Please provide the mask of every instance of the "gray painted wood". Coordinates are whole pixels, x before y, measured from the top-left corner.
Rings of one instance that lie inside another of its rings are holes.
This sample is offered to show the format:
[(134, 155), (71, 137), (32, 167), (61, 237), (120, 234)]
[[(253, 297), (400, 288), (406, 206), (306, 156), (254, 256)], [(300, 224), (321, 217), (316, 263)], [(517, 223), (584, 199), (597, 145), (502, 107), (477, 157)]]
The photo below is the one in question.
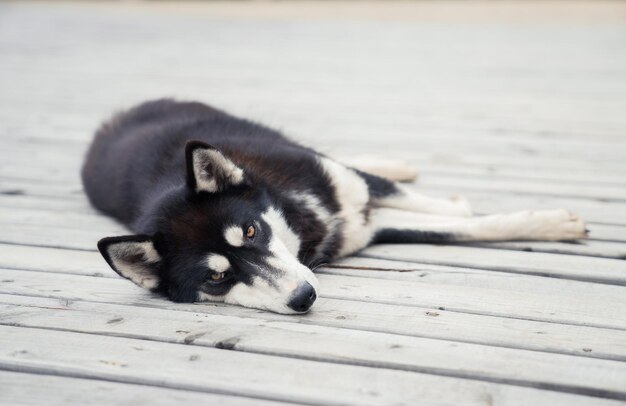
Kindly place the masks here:
[[(268, 354), (351, 365), (362, 365), (379, 368), (434, 373), (443, 375), (472, 377), (479, 380), (518, 383), (545, 388), (573, 387), (589, 392), (605, 390), (615, 392), (615, 396), (626, 397), (626, 391), (621, 384), (626, 378), (626, 363), (552, 354), (411, 337), (398, 337), (393, 335), (323, 327), (274, 323), (270, 326), (250, 320), (215, 318), (210, 320), (197, 314), (139, 309), (116, 306), (93, 305), (84, 310), (59, 308), (56, 302), (43, 304), (39, 301), (30, 306), (21, 304), (0, 307), (4, 315), (0, 323), (5, 325), (79, 332), (100, 335), (136, 338), (146, 340), (222, 348), (249, 353)], [(592, 377), (579, 371), (598, 371)], [(287, 342), (281, 339), (286, 335), (291, 339)]]
[(257, 405), (266, 406), (284, 404), (255, 398), (249, 398), (174, 389), (166, 389), (153, 385), (137, 385), (99, 380), (4, 371), (0, 371), (0, 391), (3, 403), (9, 405), (20, 405), (24, 406), (37, 405), (62, 406), (74, 405), (78, 406), (89, 405), (132, 405), (150, 403), (151, 405), (166, 406), (174, 404), (214, 404), (240, 406), (250, 406)]
[(94, 281), (92, 277), (76, 276), (62, 276), (36, 272), (24, 272), (3, 270), (3, 278), (0, 287), (0, 293), (6, 294), (3, 302), (12, 303), (18, 299), (15, 295), (56, 299), (63, 306), (70, 306), (76, 300), (102, 303), (125, 304), (208, 314), (216, 314), (285, 322), (295, 322), (419, 337), (439, 338), (448, 340), (543, 351), (619, 360), (626, 358), (625, 330), (593, 328), (583, 326), (534, 321), (517, 318), (488, 316), (464, 312), (455, 312), (433, 305), (428, 307), (392, 305), (365, 301), (325, 298), (319, 298), (315, 310), (303, 317), (295, 319), (289, 316), (284, 316), (210, 303), (189, 305), (171, 303), (159, 297), (155, 297), (124, 280), (108, 278)]
[(390, 245), (386, 244), (370, 246), (357, 255), (366, 257), (439, 264), (497, 270), (505, 272), (522, 273), (622, 285), (626, 285), (626, 262), (622, 260), (565, 255), (536, 252), (520, 252), (485, 248), (477, 249), (472, 247), (458, 246), (442, 246), (425, 244), (405, 245)]
[[(417, 373), (310, 361), (193, 346), (97, 335), (90, 335), (48, 330), (35, 330), (2, 326), (0, 364), (4, 368), (18, 368), (31, 372), (60, 373), (83, 378), (92, 378), (162, 386), (168, 388), (235, 394), (296, 402), (335, 405), (344, 404), (374, 405), (403, 403), (414, 399), (427, 404), (456, 403), (483, 403), (485, 397), (510, 404), (523, 404), (522, 399), (542, 399), (541, 395), (555, 396), (543, 391)], [(65, 348), (72, 348), (70, 360)], [(604, 387), (612, 387), (611, 382), (607, 380)], [(39, 351), (44, 344), (48, 351)], [(310, 374), (311, 369), (319, 373)]]
[[(79, 250), (96, 251), (97, 241), (104, 236), (126, 235), (131, 233), (128, 229), (106, 218), (80, 215), (62, 214), (46, 211), (37, 213), (29, 212), (23, 218), (24, 210), (4, 210), (0, 207), (0, 214), (6, 211), (8, 224), (0, 220), (0, 243), (28, 245), (46, 247), (75, 249)], [(465, 245), (477, 247), (519, 251), (527, 251), (590, 256), (605, 258), (626, 259), (626, 245), (618, 241), (590, 240), (573, 243), (533, 242), (522, 241), (495, 243), (474, 243)], [(596, 227), (590, 226), (592, 232)]]
[[(51, 404), (134, 403), (147, 396), (162, 402), (259, 404), (261, 398), (330, 404), (441, 404), (597, 404), (602, 396), (622, 397), (626, 351), (624, 307), (626, 269), (618, 258), (626, 251), (625, 143), (626, 71), (623, 6), (617, 2), (558, 4), (515, 5), (479, 1), (444, 6), (428, 2), (366, 5), (335, 3), (332, 16), (311, 3), (171, 4), (0, 4), (0, 268), (0, 323), (20, 325), (1, 328), (0, 397), (4, 403)], [(127, 231), (90, 208), (83, 194), (78, 173), (86, 146), (98, 123), (114, 110), (163, 95), (202, 100), (278, 128), (299, 140), (332, 155), (378, 154), (415, 163), (421, 175), (414, 187), (437, 196), (465, 193), (478, 213), (564, 207), (589, 221), (592, 240), (581, 246), (556, 243), (506, 243), (482, 247), (380, 246), (320, 270), (323, 292), (311, 314), (295, 318), (216, 304), (174, 304), (150, 295), (114, 275), (94, 250), (98, 238)], [(210, 347), (235, 335), (240, 338), (231, 352)], [(578, 12), (576, 24), (545, 24), (546, 9), (562, 23)], [(494, 23), (494, 7), (517, 24)], [(191, 345), (179, 344), (184, 338), (200, 329), (204, 334)], [(548, 386), (550, 391), (527, 387)]]
[[(600, 298), (592, 289), (594, 285), (590, 285), (587, 293), (581, 292), (575, 295), (561, 292), (557, 285), (552, 291), (546, 292), (500, 290), (484, 286), (443, 285), (422, 280), (410, 281), (376, 280), (340, 275), (319, 274), (318, 278), (323, 287), (320, 297), (367, 301), (397, 305), (442, 308), (464, 312), (504, 317), (513, 317), (572, 324), (614, 328), (626, 328), (626, 300), (622, 294), (622, 289), (610, 286), (598, 287), (603, 293)], [(38, 269), (63, 273), (116, 277), (115, 273), (99, 258), (99, 254), (87, 252), (68, 251), (74, 259), (66, 265), (62, 264), (65, 250), (19, 247), (18, 251), (10, 246), (4, 246), (4, 251), (13, 256), (12, 263), (27, 262), (24, 258), (36, 257), (42, 259)], [(46, 264), (53, 254), (58, 262), (56, 269)], [(17, 264), (8, 268), (21, 268), (30, 266)], [(38, 252), (48, 252), (47, 256), (36, 254)], [(27, 257), (27, 251), (33, 252)]]

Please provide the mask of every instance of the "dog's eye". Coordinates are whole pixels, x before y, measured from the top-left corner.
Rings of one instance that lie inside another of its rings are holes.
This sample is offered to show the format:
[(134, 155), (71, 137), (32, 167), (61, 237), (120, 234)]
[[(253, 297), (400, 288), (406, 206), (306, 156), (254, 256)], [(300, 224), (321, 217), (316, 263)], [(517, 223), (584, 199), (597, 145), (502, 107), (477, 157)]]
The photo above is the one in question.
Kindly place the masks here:
[(211, 281), (215, 283), (218, 283), (223, 281), (228, 278), (229, 274), (229, 272), (211, 272), (210, 277)]
[(247, 227), (246, 234), (247, 238), (251, 240), (254, 239), (256, 232), (256, 230), (254, 226), (251, 225)]

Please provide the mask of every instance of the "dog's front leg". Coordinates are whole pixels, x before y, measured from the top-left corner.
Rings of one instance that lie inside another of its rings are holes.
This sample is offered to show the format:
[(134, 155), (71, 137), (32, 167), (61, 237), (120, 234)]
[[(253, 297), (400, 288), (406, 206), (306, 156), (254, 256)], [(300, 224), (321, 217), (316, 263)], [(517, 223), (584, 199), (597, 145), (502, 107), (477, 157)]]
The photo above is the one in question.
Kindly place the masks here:
[(543, 240), (552, 241), (581, 239), (587, 236), (584, 222), (579, 218), (568, 211), (564, 209), (532, 211), (527, 210), (508, 214), (499, 214), (467, 218), (422, 214), (401, 210), (385, 208), (373, 209), (371, 219), (374, 232), (373, 243), (437, 243), (485, 241), (530, 240)]
[(425, 213), (437, 215), (467, 217), (473, 215), (469, 202), (460, 195), (451, 199), (433, 198), (417, 192), (411, 188), (401, 184), (376, 176), (366, 173), (360, 172), (358, 173), (363, 179), (367, 185), (370, 197), (370, 203), (373, 207), (382, 208), (391, 208), (420, 213)]
[(463, 196), (456, 196), (450, 199), (446, 199), (430, 197), (417, 192), (410, 188), (403, 185), (395, 184), (395, 192), (383, 196), (371, 198), (374, 206), (384, 208), (390, 208), (419, 213), (455, 217), (468, 217), (472, 215), (472, 210), (468, 201)]

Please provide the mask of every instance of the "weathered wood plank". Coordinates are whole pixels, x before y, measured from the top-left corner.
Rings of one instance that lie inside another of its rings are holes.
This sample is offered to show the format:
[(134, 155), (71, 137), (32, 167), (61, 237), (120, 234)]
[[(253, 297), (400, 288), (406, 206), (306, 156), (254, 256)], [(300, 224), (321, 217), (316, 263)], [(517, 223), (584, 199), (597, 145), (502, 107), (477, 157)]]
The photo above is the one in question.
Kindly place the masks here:
[[(431, 156), (423, 156), (423, 151), (417, 154), (413, 153), (405, 159), (413, 164), (422, 175), (444, 177), (460, 181), (468, 177), (482, 181), (493, 180), (510, 184), (518, 181), (533, 182), (539, 185), (550, 186), (558, 184), (566, 184), (571, 187), (578, 186), (584, 188), (602, 186), (615, 187), (626, 186), (622, 173), (626, 171), (626, 166), (620, 168), (617, 164), (603, 169), (586, 167), (584, 164), (565, 168), (553, 167), (542, 168), (532, 165), (533, 171), (528, 171), (529, 163), (517, 165), (509, 161), (490, 164), (487, 157), (483, 157), (483, 161), (478, 162), (473, 160), (466, 162), (460, 158), (441, 157), (437, 155)], [(49, 182), (78, 182), (81, 162), (79, 157), (84, 155), (85, 144), (76, 154), (76, 160), (52, 160), (48, 162), (40, 160), (28, 160), (23, 157), (10, 156), (0, 163), (0, 172), (3, 177), (19, 180), (38, 180), (45, 179)], [(378, 157), (390, 159), (398, 159), (406, 155), (400, 145), (390, 145), (386, 150), (373, 155), (363, 155), (364, 158)], [(13, 152), (17, 149), (34, 148), (35, 141), (29, 140), (20, 142), (15, 145), (5, 143), (6, 150)], [(39, 143), (41, 148), (59, 148), (59, 155), (63, 152), (68, 153), (67, 146), (60, 148), (58, 143)], [(338, 160), (343, 161), (342, 156), (336, 156)], [(345, 157), (346, 162), (350, 162), (351, 158)], [(353, 159), (354, 151), (349, 156)], [(72, 144), (71, 148), (78, 148)]]
[[(575, 199), (595, 199), (605, 201), (626, 202), (626, 194), (624, 185), (603, 183), (548, 182), (537, 179), (528, 179), (520, 178), (513, 180), (490, 176), (470, 175), (460, 176), (453, 174), (423, 171), (419, 179), (419, 185), (426, 188), (441, 189), (452, 189), (462, 192), (470, 191), (497, 194), (529, 194), (539, 196), (564, 197)], [(21, 182), (32, 191), (36, 191), (37, 184), (46, 178), (34, 171), (28, 175), (31, 170), (30, 166), (22, 167), (11, 164), (11, 170), (2, 172), (2, 186), (6, 188)], [(55, 180), (44, 186), (39, 193), (56, 193), (61, 194), (69, 190), (80, 189), (79, 166), (76, 164), (76, 168), (68, 172), (55, 175)], [(51, 167), (59, 166), (53, 161), (46, 166)]]
[(588, 184), (571, 184), (562, 182), (554, 183), (541, 182), (536, 180), (517, 179), (513, 181), (478, 177), (459, 177), (455, 175), (448, 175), (423, 173), (420, 177), (419, 184), (426, 188), (456, 189), (460, 193), (467, 191), (476, 191), (492, 193), (496, 199), (501, 194), (530, 194), (538, 196), (548, 196), (581, 199), (596, 199), (604, 201), (617, 201), (622, 202), (626, 201), (626, 188), (622, 185)]
[(478, 247), (492, 249), (498, 249), (518, 251), (536, 252), (575, 255), (619, 259), (626, 259), (626, 243), (610, 241), (582, 240), (573, 242), (556, 242), (534, 241), (517, 241), (475, 243), (460, 244), (465, 246)]
[[(612, 298), (614, 290), (617, 297), (621, 296), (620, 289), (602, 284), (594, 284), (564, 279), (546, 279), (538, 276), (507, 272), (431, 264), (414, 260), (410, 262), (361, 257), (349, 257), (323, 268), (318, 272), (342, 275), (362, 276), (373, 275), (370, 277), (395, 280), (427, 281), (439, 284), (451, 284), (468, 286), (485, 287), (502, 290), (530, 291), (551, 294), (555, 292), (567, 292), (574, 296), (588, 292), (600, 297)], [(69, 273), (105, 277), (118, 277), (98, 255), (70, 250), (16, 245), (0, 244), (0, 267), (51, 272)], [(404, 274), (386, 271), (411, 271)]]
[(555, 292), (567, 293), (575, 297), (579, 294), (593, 294), (600, 297), (604, 294), (619, 296), (626, 288), (619, 286), (614, 286), (557, 278), (546, 278), (541, 276), (512, 273), (454, 266), (437, 265), (420, 263), (357, 257), (350, 257), (320, 268), (317, 272), (350, 276), (366, 277), (376, 279), (385, 279), (397, 281), (427, 281), (438, 284), (444, 284), (481, 287), (506, 291), (530, 292), (551, 294)]
[(15, 304), (0, 306), (3, 316), (0, 324), (21, 327), (40, 328), (166, 342), (232, 349), (239, 351), (275, 355), (344, 364), (363, 365), (371, 367), (422, 372), (523, 385), (544, 388), (574, 387), (589, 392), (608, 389), (604, 376), (590, 376), (587, 371), (597, 370), (610, 375), (615, 382), (626, 380), (626, 363), (471, 344), (315, 326), (305, 326), (294, 323), (274, 323), (268, 327), (264, 322), (220, 317), (207, 319), (206, 315), (100, 304), (59, 308), (56, 301), (19, 297)]
[[(119, 224), (90, 206), (85, 196), (79, 196), (52, 198), (24, 195), (0, 195), (0, 223), (8, 223), (34, 225), (49, 227), (56, 227), (72, 229), (77, 228), (84, 222), (91, 228), (100, 226), (113, 227), (111, 232), (125, 230), (118, 228)], [(588, 223), (591, 240), (621, 241), (626, 243), (626, 226), (604, 224), (598, 223)], [(595, 209), (598, 213), (595, 217), (605, 221), (610, 221), (611, 207), (603, 207), (603, 203), (599, 203)], [(558, 206), (544, 203), (538, 203), (545, 208), (553, 208)], [(605, 209), (609, 211), (608, 215), (599, 216)], [(626, 210), (625, 204), (622, 210)], [(617, 206), (616, 210), (620, 210)]]
[(626, 360), (626, 333), (622, 330), (608, 329), (540, 322), (517, 318), (504, 318), (457, 312), (431, 307), (403, 306), (366, 302), (320, 298), (311, 312), (298, 318), (215, 303), (189, 304), (177, 304), (155, 296), (121, 279), (103, 278), (97, 279), (81, 276), (1, 270), (0, 293), (4, 294), (1, 302), (12, 303), (19, 300), (18, 295), (56, 299), (63, 306), (71, 306), (76, 301), (130, 305), (216, 315), (248, 318), (267, 321), (291, 322), (417, 337), (433, 338), (503, 347), (516, 348), (617, 360)]
[[(101, 217), (94, 218), (80, 215), (55, 214), (55, 212), (46, 212), (45, 216), (51, 219), (45, 219), (37, 214), (30, 218), (21, 218), (22, 211), (15, 210), (15, 215), (9, 219), (10, 223), (5, 223), (0, 218), (0, 243), (71, 249), (96, 251), (96, 245), (98, 240), (105, 236), (122, 235), (131, 234), (129, 230), (107, 218)], [(626, 258), (626, 243), (613, 241), (593, 240), (586, 240), (576, 243), (530, 242), (525, 241), (513, 242), (464, 244), (469, 246), (519, 251), (528, 251), (622, 259)]]
[[(626, 225), (626, 206), (622, 203), (596, 200), (576, 199), (557, 197), (539, 196), (498, 194), (497, 196), (491, 193), (464, 191), (463, 194), (469, 199), (476, 213), (481, 214), (511, 212), (528, 209), (546, 209), (565, 208), (577, 214), (587, 222), (593, 222), (617, 225)], [(456, 188), (441, 189), (423, 188), (418, 186), (418, 190), (432, 195), (449, 196), (460, 193)]]
[[(388, 145), (385, 150), (377, 155), (391, 159), (403, 159), (414, 164), (420, 173), (432, 179), (440, 177), (461, 183), (467, 178), (484, 181), (506, 182), (506, 187), (520, 182), (531, 182), (543, 187), (566, 185), (571, 188), (575, 187), (595, 189), (599, 186), (615, 188), (626, 184), (621, 175), (626, 170), (626, 166), (615, 163), (588, 163), (579, 160), (574, 168), (570, 161), (562, 162), (560, 166), (555, 166), (554, 159), (548, 163), (530, 162), (526, 159), (518, 162), (510, 156), (508, 160), (492, 162), (494, 157), (457, 154), (451, 151), (444, 155), (435, 153), (429, 155), (425, 150), (406, 152), (401, 142), (397, 145)], [(56, 139), (52, 142), (43, 142), (35, 140), (16, 140), (4, 142), (5, 149), (10, 152), (0, 164), (0, 173), (6, 178), (17, 180), (43, 180), (54, 183), (65, 182), (78, 183), (81, 164), (89, 138), (82, 143), (59, 143)], [(328, 146), (319, 146), (316, 141), (309, 144), (332, 151), (347, 149), (348, 157), (355, 157), (354, 144), (345, 147), (339, 140)], [(35, 148), (50, 152), (46, 155), (32, 157), (24, 153)], [(63, 160), (53, 157), (69, 155), (75, 156), (74, 160)], [(423, 134), (420, 138), (427, 138), (429, 134)], [(373, 156), (371, 152), (366, 152), (368, 157)], [(457, 144), (460, 140), (449, 140)]]
[(521, 252), (483, 248), (479, 249), (461, 246), (447, 246), (424, 244), (415, 244), (409, 245), (399, 244), (397, 245), (376, 245), (367, 248), (357, 255), (365, 257), (417, 262), (496, 270), (505, 272), (522, 273), (622, 285), (626, 285), (626, 261), (612, 259), (565, 255), (535, 252)]
[(254, 405), (266, 406), (284, 404), (255, 398), (249, 398), (163, 388), (157, 386), (137, 385), (99, 380), (23, 373), (7, 371), (0, 371), (0, 391), (3, 403), (9, 405), (36, 406), (34, 405), (63, 406), (74, 405), (79, 406), (90, 405), (135, 404), (148, 402), (152, 405), (165, 406), (175, 404), (216, 404), (233, 406)]
[[(551, 196), (527, 195), (513, 195), (505, 193), (492, 193), (464, 190), (463, 192), (470, 200), (476, 213), (483, 214), (516, 211), (526, 209), (543, 209), (566, 208), (581, 216), (586, 221), (617, 225), (626, 225), (626, 203), (615, 201), (603, 201), (599, 199), (575, 199)], [(0, 194), (16, 194), (25, 195), (37, 199), (63, 199), (68, 198), (72, 200), (84, 199), (82, 187), (77, 184), (73, 186), (64, 184), (55, 185), (29, 181), (18, 181), (0, 178)], [(416, 185), (418, 190), (434, 196), (447, 196), (459, 194), (460, 190), (454, 187), (440, 188), (426, 188)], [(12, 200), (6, 199), (7, 203)]]
[[(154, 385), (171, 388), (232, 394), (269, 399), (321, 404), (362, 404), (367, 405), (398, 404), (417, 399), (422, 403), (483, 403), (486, 396), (496, 401), (512, 402), (537, 398), (546, 392), (530, 389), (408, 372), (293, 359), (195, 346), (189, 346), (134, 339), (81, 334), (48, 330), (34, 330), (2, 326), (0, 338), (1, 348), (0, 365), (5, 368), (53, 374), (63, 373), (78, 377)], [(614, 388), (613, 378), (607, 374), (601, 391), (592, 390), (591, 394), (621, 398), (621, 386)], [(45, 345), (46, 351), (40, 351)]]
[(6, 244), (0, 244), (0, 267), (15, 269), (38, 270), (52, 273), (57, 272), (64, 273), (71, 272), (88, 275), (107, 277), (116, 277), (117, 275), (105, 262), (101, 260), (99, 253), (86, 251), (26, 246)]
[[(503, 317), (513, 317), (552, 322), (615, 328), (626, 328), (626, 299), (623, 295), (624, 288), (611, 286), (600, 288), (604, 293), (600, 298), (595, 294), (585, 294), (581, 292), (574, 296), (556, 289), (549, 293), (513, 291), (487, 287), (437, 284), (421, 280), (413, 282), (386, 280), (379, 280), (339, 275), (329, 275), (319, 274), (318, 278), (323, 286), (319, 296), (324, 297), (375, 302), (411, 306), (442, 308), (458, 311)], [(97, 253), (34, 247), (0, 245), (0, 253), (5, 252), (12, 257), (0, 259), (0, 266), (16, 269), (44, 270), (48, 272), (55, 272), (114, 277), (114, 273)], [(40, 265), (34, 265), (30, 257), (36, 257)]]
[[(412, 163), (419, 169), (419, 173), (426, 174), (434, 174), (459, 177), (461, 179), (467, 176), (477, 176), (482, 178), (507, 180), (512, 183), (520, 180), (537, 181), (541, 183), (552, 183), (563, 182), (581, 185), (585, 185), (590, 183), (597, 184), (621, 185), (626, 186), (626, 181), (622, 175), (626, 168), (612, 171), (608, 170), (598, 173), (586, 167), (572, 166), (569, 162), (566, 168), (553, 167), (547, 168), (537, 168), (532, 165), (532, 171), (528, 170), (529, 164), (520, 165), (510, 162), (501, 162), (496, 165), (489, 163), (488, 158), (484, 157), (479, 161), (473, 156), (460, 161), (452, 158), (435, 160), (434, 158), (418, 158), (414, 156)], [(396, 151), (388, 151), (384, 155), (391, 155)]]
[[(33, 196), (34, 195), (11, 194), (0, 194), (0, 207), (13, 210), (20, 209), (49, 211), (58, 213), (68, 212), (84, 214), (99, 214), (95, 209), (91, 207), (85, 195), (73, 196), (61, 196), (56, 198)], [(11, 216), (3, 216), (1, 220), (9, 220)]]
[(97, 251), (97, 243), (103, 236), (122, 235), (131, 234), (128, 230), (121, 230), (117, 232), (100, 231), (96, 229), (82, 229), (80, 228), (68, 229), (63, 228), (59, 229), (26, 224), (2, 224), (0, 227), (0, 243), (6, 244), (38, 247), (57, 248), (87, 251)]

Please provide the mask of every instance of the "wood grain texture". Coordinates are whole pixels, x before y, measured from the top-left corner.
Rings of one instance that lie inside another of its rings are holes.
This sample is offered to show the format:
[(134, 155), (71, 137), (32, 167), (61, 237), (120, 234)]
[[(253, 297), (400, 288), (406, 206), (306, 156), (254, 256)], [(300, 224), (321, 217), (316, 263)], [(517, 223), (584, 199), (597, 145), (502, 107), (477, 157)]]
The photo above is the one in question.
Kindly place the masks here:
[[(352, 365), (361, 365), (378, 368), (431, 373), (490, 381), (506, 382), (545, 388), (571, 387), (588, 393), (605, 391), (614, 392), (613, 396), (626, 397), (621, 384), (626, 378), (626, 363), (479, 345), (411, 337), (398, 337), (393, 335), (316, 326), (304, 326), (293, 323), (273, 323), (269, 326), (251, 320), (217, 317), (208, 318), (197, 314), (103, 305), (60, 308), (57, 301), (34, 301), (26, 299), (17, 305), (0, 306), (4, 315), (0, 323), (16, 327), (27, 327), (79, 332), (100, 335), (137, 338), (146, 340), (221, 348), (249, 353), (266, 354)], [(596, 371), (592, 379), (583, 371)], [(286, 335), (291, 339), (287, 342), (281, 339)]]
[(65, 406), (100, 405), (110, 404), (125, 405), (140, 404), (149, 401), (151, 405), (165, 406), (175, 404), (213, 404), (239, 406), (249, 406), (258, 405), (262, 406), (281, 405), (285, 403), (258, 399), (175, 389), (167, 389), (154, 385), (150, 386), (145, 384), (135, 385), (123, 383), (63, 376), (56, 376), (18, 372), (0, 371), (0, 391), (2, 395), (2, 400), (5, 404), (26, 406), (35, 405)]
[[(508, 317), (497, 317), (447, 310), (436, 305), (428, 307), (394, 305), (342, 299), (319, 298), (314, 311), (296, 320), (301, 323), (410, 336), (445, 339), (455, 341), (543, 351), (619, 360), (626, 358), (625, 330), (599, 328), (528, 320)], [(4, 270), (0, 293), (5, 294), (4, 302), (9, 303), (19, 300), (15, 295), (55, 299), (67, 307), (77, 300), (102, 303), (121, 304), (212, 314), (228, 315), (286, 322), (294, 322), (294, 318), (214, 303), (188, 304), (175, 304), (149, 294), (123, 280), (110, 278), (103, 278), (95, 283), (92, 277), (76, 276), (64, 276), (35, 272), (25, 272)]]
[(413, 245), (378, 245), (369, 247), (359, 253), (359, 256), (397, 260), (470, 267), (508, 272), (530, 274), (622, 285), (626, 285), (626, 262), (622, 260), (565, 255), (536, 252), (521, 252), (483, 248), (479, 249), (462, 246), (446, 246), (422, 244)]
[[(265, 399), (312, 404), (338, 405), (342, 404), (389, 405), (413, 399), (428, 404), (454, 403), (483, 404), (485, 397), (510, 404), (522, 404), (522, 399), (541, 399), (542, 395), (559, 399), (559, 395), (524, 388), (409, 372), (300, 360), (202, 347), (124, 338), (46, 330), (36, 330), (2, 326), (0, 337), (1, 349), (0, 364), (3, 368), (50, 374), (64, 374), (77, 377), (134, 383), (180, 389), (240, 395)], [(48, 351), (39, 351), (44, 343)], [(73, 348), (70, 356), (65, 348)]]
[[(624, 399), (626, 352), (626, 140), (626, 59), (622, 5), (607, 1), (578, 1), (573, 4), (530, 2), (452, 2), (322, 4), (313, 2), (144, 4), (0, 2), (0, 353), (0, 404), (170, 404), (175, 403), (258, 404), (290, 403), (333, 404), (538, 404), (561, 405), (616, 404), (612, 399)], [(321, 295), (311, 313), (298, 318), (219, 304), (175, 304), (143, 291), (111, 272), (94, 248), (99, 237), (126, 234), (127, 230), (90, 207), (80, 184), (81, 161), (95, 128), (112, 112), (147, 99), (165, 96), (199, 100), (280, 129), (295, 139), (331, 155), (379, 155), (416, 164), (420, 177), (412, 187), (435, 196), (466, 195), (478, 214), (534, 209), (567, 208), (588, 221), (592, 239), (582, 244), (520, 242), (458, 246), (378, 246), (320, 269)]]

